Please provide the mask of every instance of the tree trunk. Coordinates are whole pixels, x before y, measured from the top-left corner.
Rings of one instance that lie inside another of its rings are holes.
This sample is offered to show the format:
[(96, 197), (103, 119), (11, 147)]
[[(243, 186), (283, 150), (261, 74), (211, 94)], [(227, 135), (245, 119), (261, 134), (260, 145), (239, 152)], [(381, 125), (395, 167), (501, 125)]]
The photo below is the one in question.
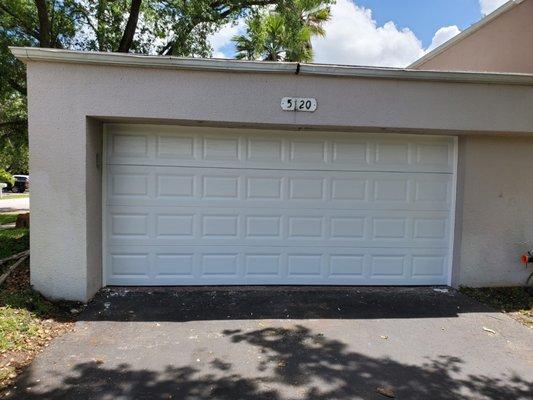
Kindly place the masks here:
[(46, 0), (35, 0), (36, 7), (37, 7), (39, 23), (39, 46), (45, 48), (51, 47), (51, 37), (50, 33), (51, 29), (50, 22)]
[(140, 9), (141, 4), (142, 0), (132, 0), (129, 17), (122, 37), (117, 51), (126, 53), (130, 50), (133, 40), (137, 26)]

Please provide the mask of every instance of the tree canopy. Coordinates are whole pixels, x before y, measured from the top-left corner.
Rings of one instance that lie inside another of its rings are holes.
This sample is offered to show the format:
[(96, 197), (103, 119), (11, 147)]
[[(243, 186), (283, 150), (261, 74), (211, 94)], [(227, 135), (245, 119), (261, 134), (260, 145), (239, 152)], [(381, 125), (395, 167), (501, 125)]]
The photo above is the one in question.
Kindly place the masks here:
[(261, 27), (270, 37), (269, 42), (271, 56), (264, 53), (243, 58), (265, 58), (274, 60), (285, 59), (309, 60), (312, 54), (310, 39), (313, 34), (323, 34), (321, 24), (329, 15), (329, 8), (322, 8), (323, 0), (0, 0), (0, 167), (15, 173), (27, 173), (27, 130), (25, 70), (23, 64), (14, 58), (9, 50), (8, 46), (26, 46), (94, 51), (134, 52), (138, 53), (183, 56), (210, 57), (212, 50), (208, 37), (226, 24), (233, 23), (240, 18), (261, 19)]
[(233, 39), (237, 52), (236, 58), (241, 59), (253, 60), (310, 62), (313, 58), (313, 51), (311, 41), (312, 37), (325, 35), (323, 24), (330, 19), (330, 0), (281, 0), (273, 10), (260, 10), (250, 15), (246, 20), (246, 32), (242, 35), (236, 35)]

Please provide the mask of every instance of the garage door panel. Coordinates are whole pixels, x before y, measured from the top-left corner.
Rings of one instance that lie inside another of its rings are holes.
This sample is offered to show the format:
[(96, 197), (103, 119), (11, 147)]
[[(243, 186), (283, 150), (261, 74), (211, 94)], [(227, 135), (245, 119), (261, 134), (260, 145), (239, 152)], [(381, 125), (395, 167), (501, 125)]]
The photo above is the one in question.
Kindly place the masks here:
[(358, 171), (453, 172), (453, 143), (446, 137), (427, 137), (403, 135), (399, 137), (370, 134), (310, 134), (299, 134), (275, 131), (267, 133), (261, 130), (251, 134), (235, 129), (223, 129), (188, 127), (160, 127), (108, 125), (108, 129), (114, 133), (107, 138), (107, 164), (176, 166), (255, 168), (271, 168), (273, 164), (283, 169), (357, 170)]
[(128, 243), (133, 245), (154, 244), (166, 245), (195, 244), (200, 243), (221, 245), (256, 244), (258, 240), (263, 244), (275, 246), (305, 245), (310, 246), (334, 246), (431, 247), (444, 248), (448, 247), (449, 225), (449, 212), (400, 211), (382, 210), (330, 210), (282, 209), (274, 210), (247, 208), (249, 209), (182, 207), (139, 207), (109, 206), (107, 217), (107, 239), (110, 244)]
[(289, 250), (270, 247), (257, 247), (235, 246), (230, 251), (222, 247), (188, 246), (179, 246), (172, 248), (161, 246), (147, 246), (145, 251), (133, 251), (128, 246), (110, 246), (107, 260), (108, 284), (122, 284), (126, 282), (139, 285), (164, 284), (264, 284), (266, 278), (270, 284), (397, 284), (435, 284), (441, 282), (445, 275), (447, 260), (446, 249), (436, 250), (421, 249), (341, 248), (316, 248), (296, 247)]
[(169, 206), (176, 205), (191, 206), (201, 204), (205, 207), (228, 205), (234, 207), (261, 207), (310, 208), (418, 210), (450, 210), (453, 192), (452, 188), (453, 178), (450, 174), (396, 173), (370, 172), (270, 170), (223, 169), (203, 168), (137, 166), (108, 166), (107, 205)]
[(425, 137), (408, 135), (288, 133), (223, 129), (109, 125), (107, 131), (105, 206), (105, 263), (107, 284), (128, 285), (285, 284), (362, 284), (377, 285), (442, 284), (447, 282), (450, 261), (455, 149), (454, 141), (446, 137)]

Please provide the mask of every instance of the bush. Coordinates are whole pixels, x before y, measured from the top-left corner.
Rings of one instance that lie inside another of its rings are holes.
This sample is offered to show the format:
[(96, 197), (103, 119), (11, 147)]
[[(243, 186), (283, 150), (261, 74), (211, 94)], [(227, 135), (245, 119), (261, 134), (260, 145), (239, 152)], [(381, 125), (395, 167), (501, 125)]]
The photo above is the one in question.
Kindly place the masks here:
[(13, 176), (8, 172), (1, 168), (0, 169), (0, 183), (6, 183), (12, 185), (15, 183), (15, 180)]

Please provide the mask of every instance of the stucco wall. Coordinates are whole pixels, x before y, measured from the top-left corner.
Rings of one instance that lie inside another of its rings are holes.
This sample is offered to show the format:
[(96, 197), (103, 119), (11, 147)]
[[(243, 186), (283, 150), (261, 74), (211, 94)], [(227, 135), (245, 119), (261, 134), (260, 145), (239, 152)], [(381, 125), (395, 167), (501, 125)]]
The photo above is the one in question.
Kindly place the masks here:
[(533, 52), (531, 48), (533, 41), (533, 0), (526, 0), (512, 8), (470, 35), (452, 45), (433, 57), (415, 67), (416, 69), (425, 70), (510, 72), (523, 73), (533, 73)]
[(86, 242), (87, 254), (87, 287), (86, 292), (88, 297), (92, 296), (101, 286), (103, 273), (102, 268), (98, 267), (102, 264), (102, 172), (103, 155), (102, 153), (103, 147), (103, 126), (102, 122), (92, 118), (88, 118), (86, 138), (87, 142), (86, 159), (86, 191), (87, 195), (86, 208), (85, 212), (89, 219), (86, 227), (87, 243)]
[[(412, 133), (459, 133), (464, 134), (533, 132), (533, 86), (523, 86), (306, 76), (183, 71), (39, 62), (29, 61), (28, 66), (29, 102), (30, 167), (32, 176), (32, 222), (31, 249), (32, 284), (47, 296), (85, 301), (91, 297), (101, 283), (101, 174), (96, 164), (96, 155), (101, 148), (100, 119), (119, 118), (127, 121), (144, 120), (209, 124), (220, 126), (242, 125), (292, 128), (337, 129), (349, 131), (398, 131)], [(279, 100), (284, 96), (317, 97), (319, 109), (314, 113), (293, 113), (280, 111)], [(483, 243), (468, 235), (470, 249), (493, 247), (500, 244), (500, 232), (486, 233)], [(468, 274), (464, 276), (474, 283), (475, 273)], [(473, 262), (463, 256), (463, 261), (473, 266)], [(465, 207), (466, 213), (476, 207)], [(483, 201), (476, 206), (485, 207)], [(528, 168), (527, 162), (520, 168)]]
[(90, 295), (87, 290), (87, 243), (86, 227), (88, 223), (86, 209), (86, 121), (76, 109), (76, 102), (62, 96), (62, 91), (59, 82), (52, 84), (42, 74), (34, 74), (31, 67), (28, 72), (29, 145), (30, 149), (29, 165), (32, 182), (31, 193), (32, 202), (31, 206), (32, 232), (30, 236), (31, 259), (31, 281), (37, 290), (50, 297), (86, 301)]
[(489, 137), (467, 136), (460, 138), (460, 148), (462, 163), (462, 221), (458, 221), (461, 237), (458, 284), (468, 286), (492, 286), (519, 285), (524, 283), (532, 269), (526, 270), (518, 261), (519, 255), (526, 250), (533, 248), (533, 169), (531, 165), (533, 158), (533, 138), (525, 137), (508, 138), (497, 136)]

